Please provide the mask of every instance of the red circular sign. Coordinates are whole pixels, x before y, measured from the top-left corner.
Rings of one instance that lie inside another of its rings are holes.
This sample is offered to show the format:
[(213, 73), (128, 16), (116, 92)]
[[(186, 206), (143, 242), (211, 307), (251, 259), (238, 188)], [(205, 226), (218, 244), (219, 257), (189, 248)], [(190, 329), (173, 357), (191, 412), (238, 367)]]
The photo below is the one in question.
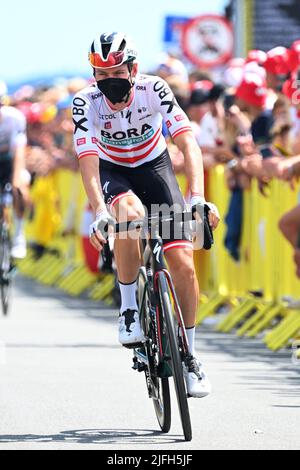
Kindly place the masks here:
[(182, 46), (184, 53), (191, 62), (201, 67), (209, 68), (226, 63), (232, 56), (234, 39), (232, 26), (224, 17), (217, 15), (202, 15), (191, 20), (186, 23), (183, 28), (182, 39)]

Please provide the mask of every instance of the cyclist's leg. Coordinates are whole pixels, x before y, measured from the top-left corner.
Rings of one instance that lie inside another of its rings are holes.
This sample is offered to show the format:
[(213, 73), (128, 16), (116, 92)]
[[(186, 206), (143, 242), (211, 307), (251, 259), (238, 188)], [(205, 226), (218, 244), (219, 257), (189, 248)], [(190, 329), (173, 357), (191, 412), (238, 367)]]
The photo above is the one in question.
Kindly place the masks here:
[[(0, 160), (0, 191), (3, 192), (7, 189), (7, 186), (11, 184), (12, 170), (12, 165), (11, 160), (7, 160), (1, 161), (1, 158)], [(8, 212), (5, 206), (7, 206), (7, 200), (4, 200), (3, 196), (2, 195), (3, 200), (1, 201), (2, 205), (3, 214), (3, 218), (7, 223), (8, 221)], [(5, 196), (5, 199), (7, 199), (7, 196)]]
[[(133, 221), (144, 217), (144, 210), (141, 202), (134, 192), (133, 186), (128, 178), (128, 171), (132, 171), (135, 169), (129, 169), (112, 164), (105, 161), (101, 161), (100, 166), (100, 173), (101, 183), (106, 204), (111, 213), (116, 219), (119, 222)], [(138, 234), (134, 231), (130, 233), (122, 233), (116, 236), (114, 247), (114, 252), (117, 268), (120, 283), (128, 284), (135, 282), (137, 277), (140, 261)]]
[[(140, 265), (140, 260), (139, 239), (138, 234), (134, 231), (126, 233), (122, 233), (116, 236), (114, 248), (115, 257), (118, 273), (119, 281), (124, 284), (135, 282)], [(117, 196), (113, 201), (110, 207), (111, 212), (118, 222), (122, 222), (138, 220), (145, 216), (143, 205), (137, 196), (132, 192), (128, 192)]]
[(211, 391), (211, 385), (206, 373), (201, 363), (197, 357), (195, 350), (195, 329), (196, 311), (198, 306), (199, 296), (199, 289), (194, 266), (193, 255), (193, 250), (178, 248), (176, 249), (170, 249), (165, 252), (166, 257), (175, 287), (178, 298), (183, 314), (189, 346), (189, 350), (190, 356), (186, 357), (183, 368), (188, 394), (191, 396), (200, 398), (209, 395)]
[[(140, 264), (139, 237), (136, 231), (128, 233), (121, 233), (116, 236), (114, 247), (114, 252), (121, 295), (121, 300), (119, 326), (119, 339), (120, 343), (127, 346), (138, 343), (144, 339), (139, 320), (138, 309), (136, 298), (137, 277)], [(126, 176), (126, 170), (117, 168), (116, 166), (101, 162), (101, 182), (106, 202), (110, 211), (119, 223), (139, 219), (144, 216), (144, 212), (142, 204), (132, 190), (131, 185)]]
[(192, 246), (190, 249), (183, 246), (178, 248), (168, 249), (171, 244), (165, 246), (165, 255), (179, 301), (181, 307), (186, 328), (191, 328), (195, 326), (196, 315), (199, 299), (199, 288), (194, 265)]
[[(164, 250), (180, 305), (182, 310), (189, 344), (190, 354), (186, 359), (184, 371), (189, 395), (197, 397), (204, 397), (210, 393), (210, 384), (200, 363), (195, 357), (195, 320), (199, 297), (199, 289), (194, 266), (192, 238), (187, 227), (178, 231), (176, 226), (171, 226), (168, 234), (168, 227), (162, 227), (162, 234)], [(161, 206), (161, 214), (169, 210), (182, 213), (185, 208), (185, 204), (174, 174), (169, 156), (166, 151), (158, 160), (142, 166), (138, 180), (138, 184), (134, 186), (135, 191), (150, 212), (157, 211), (157, 206)]]
[[(174, 227), (163, 226), (162, 231), (162, 235), (166, 257), (170, 270), (183, 314), (185, 325), (187, 328), (195, 326), (196, 313), (199, 297), (199, 289), (194, 266), (192, 245), (190, 234), (180, 230), (174, 229)], [(168, 152), (164, 152), (159, 158), (137, 169), (140, 173), (134, 188), (135, 192), (140, 198), (148, 209), (149, 213), (155, 212), (159, 206), (163, 216), (165, 211), (183, 212), (185, 204), (176, 179)]]
[(29, 202), (29, 189), (31, 180), (31, 176), (29, 172), (25, 169), (21, 172), (20, 183), (20, 184), (18, 188), (14, 189), (14, 212), (16, 216), (23, 219), (24, 217), (25, 210)]
[(24, 230), (24, 217), (26, 206), (28, 199), (30, 180), (30, 174), (25, 169), (21, 171), (19, 187), (14, 189), (13, 193), (14, 197), (13, 199), (14, 219), (14, 236), (12, 242), (12, 257), (20, 259), (26, 257), (26, 240)]

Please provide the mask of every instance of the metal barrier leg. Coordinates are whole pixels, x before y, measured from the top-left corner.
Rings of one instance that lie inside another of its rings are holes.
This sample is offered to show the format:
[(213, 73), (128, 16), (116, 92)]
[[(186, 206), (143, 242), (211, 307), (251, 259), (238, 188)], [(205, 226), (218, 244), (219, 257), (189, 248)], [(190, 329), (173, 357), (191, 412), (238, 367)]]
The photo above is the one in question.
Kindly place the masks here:
[(248, 335), (247, 331), (254, 327), (254, 325), (264, 317), (269, 311), (273, 306), (272, 302), (271, 304), (264, 305), (266, 304), (260, 304), (257, 308), (257, 312), (253, 315), (238, 329), (236, 334), (240, 337), (246, 335), (244, 334)]
[(94, 288), (90, 291), (89, 296), (92, 300), (102, 300), (109, 295), (112, 291), (115, 285), (115, 276), (112, 274), (108, 274), (104, 279), (99, 282), (99, 280), (97, 283)]
[(227, 317), (216, 326), (216, 331), (224, 332), (228, 332), (241, 322), (241, 320), (249, 315), (254, 308), (256, 308), (259, 299), (250, 298), (243, 301), (240, 305), (233, 309)]
[(218, 307), (219, 307), (226, 302), (226, 297), (223, 296), (219, 294), (217, 294), (210, 299), (209, 299), (207, 303), (203, 305), (199, 304), (198, 310), (196, 314), (196, 325), (200, 325), (206, 317), (210, 316), (210, 315), (214, 314)]
[(255, 337), (255, 336), (266, 328), (276, 316), (280, 315), (281, 310), (282, 311), (283, 307), (279, 305), (278, 305), (274, 307), (259, 321), (246, 335), (249, 337)]
[(268, 346), (267, 347), (273, 350), (277, 350), (283, 347), (287, 344), (290, 339), (297, 335), (297, 334), (300, 329), (300, 311), (290, 312), (277, 327), (266, 335), (264, 339), (264, 343)]

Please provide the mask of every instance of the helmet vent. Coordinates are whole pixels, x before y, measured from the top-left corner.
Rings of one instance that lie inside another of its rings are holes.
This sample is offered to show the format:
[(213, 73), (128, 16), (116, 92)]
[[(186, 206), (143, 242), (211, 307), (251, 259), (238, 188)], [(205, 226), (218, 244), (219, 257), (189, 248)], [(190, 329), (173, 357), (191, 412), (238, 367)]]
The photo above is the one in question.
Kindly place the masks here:
[(110, 52), (111, 47), (111, 43), (105, 43), (103, 44), (102, 42), (102, 54), (104, 59), (106, 59), (108, 56)]
[(126, 43), (125, 39), (124, 38), (120, 45), (119, 50), (119, 51), (123, 51), (125, 49)]

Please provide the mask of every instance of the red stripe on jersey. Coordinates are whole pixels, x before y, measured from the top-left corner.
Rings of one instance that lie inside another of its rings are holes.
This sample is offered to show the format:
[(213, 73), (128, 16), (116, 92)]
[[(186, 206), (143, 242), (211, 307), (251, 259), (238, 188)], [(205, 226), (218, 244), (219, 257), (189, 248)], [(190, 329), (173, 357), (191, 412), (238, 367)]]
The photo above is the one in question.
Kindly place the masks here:
[(134, 163), (143, 159), (147, 157), (153, 150), (157, 144), (159, 140), (161, 134), (159, 134), (156, 139), (152, 147), (144, 154), (136, 157), (132, 157), (126, 158), (118, 157), (108, 154), (101, 146), (97, 144), (98, 148), (107, 156), (111, 159), (117, 162), (122, 163)]
[(107, 145), (106, 144), (106, 149), (112, 151), (114, 151), (120, 153), (125, 153), (134, 152), (140, 150), (141, 150), (151, 144), (156, 137), (157, 137), (158, 133), (161, 133), (161, 128), (157, 130), (157, 131), (150, 140), (134, 148), (130, 149), (124, 149)]
[(175, 132), (172, 136), (172, 138), (175, 138), (176, 137), (182, 133), (190, 131), (192, 131), (192, 128), (190, 127), (186, 127), (182, 128)]
[(87, 151), (83, 152), (78, 155), (78, 159), (80, 159), (90, 156), (95, 156), (99, 157), (98, 152), (96, 151)]

